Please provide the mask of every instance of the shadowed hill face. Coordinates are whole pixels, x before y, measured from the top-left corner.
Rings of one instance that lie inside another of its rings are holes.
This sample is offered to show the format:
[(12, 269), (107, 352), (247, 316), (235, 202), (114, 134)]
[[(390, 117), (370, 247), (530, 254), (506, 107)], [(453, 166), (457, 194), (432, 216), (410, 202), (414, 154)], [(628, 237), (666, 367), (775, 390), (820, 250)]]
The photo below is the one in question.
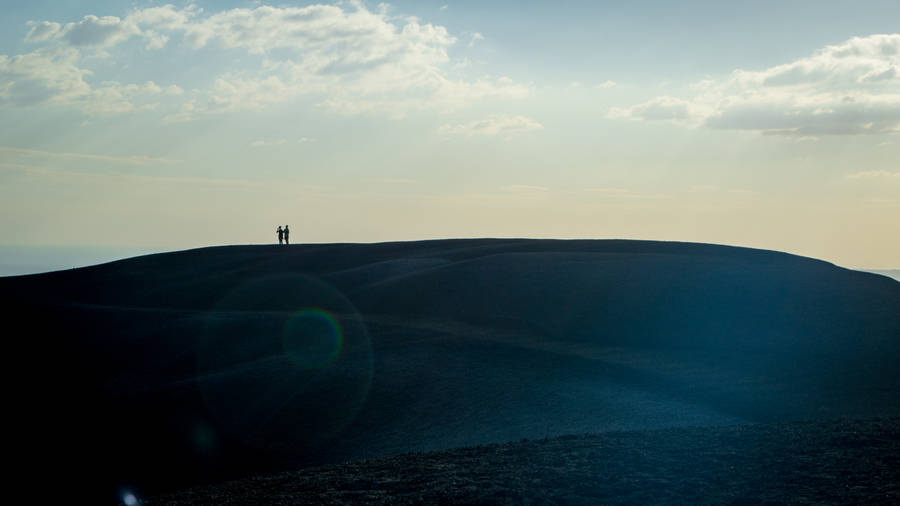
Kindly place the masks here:
[(85, 469), (84, 485), (103, 490), (129, 485), (145, 490), (161, 490), (245, 473), (399, 453), (578, 432), (817, 418), (899, 414), (900, 378), (893, 368), (900, 355), (900, 283), (885, 277), (842, 269), (825, 262), (774, 252), (700, 244), (629, 241), (451, 240), (408, 243), (220, 247), (146, 256), (83, 269), (0, 280), (8, 326), (28, 329), (9, 345), (22, 386), (16, 393), (25, 450), (33, 454), (48, 452), (62, 461), (87, 452), (100, 456), (99, 468)]

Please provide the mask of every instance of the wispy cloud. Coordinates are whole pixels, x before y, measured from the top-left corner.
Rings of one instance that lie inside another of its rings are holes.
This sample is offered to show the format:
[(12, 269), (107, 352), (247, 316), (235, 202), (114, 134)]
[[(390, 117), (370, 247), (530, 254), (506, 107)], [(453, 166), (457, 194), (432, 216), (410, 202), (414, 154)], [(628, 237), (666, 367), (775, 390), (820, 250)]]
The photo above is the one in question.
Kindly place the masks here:
[(137, 165), (154, 164), (168, 164), (181, 163), (177, 160), (145, 156), (115, 156), (91, 154), (43, 151), (39, 150), (0, 146), (0, 153), (7, 153), (35, 157), (70, 159), (78, 159)]
[(478, 120), (463, 124), (451, 125), (445, 125), (441, 127), (440, 132), (448, 134), (453, 134), (471, 136), (486, 136), (509, 135), (533, 131), (543, 129), (543, 126), (535, 120), (521, 115), (512, 116), (506, 115), (494, 115), (482, 120)]
[(528, 185), (516, 184), (505, 186), (500, 188), (501, 192), (512, 193), (540, 193), (547, 192), (548, 188), (542, 186)]
[(374, 181), (382, 184), (395, 185), (406, 185), (415, 184), (417, 180), (406, 178), (380, 178)]
[(634, 200), (655, 199), (668, 198), (672, 196), (660, 193), (648, 193), (622, 188), (617, 188), (613, 187), (607, 188), (602, 187), (598, 188), (588, 188), (584, 190), (587, 194), (592, 195), (605, 200)]
[(883, 170), (872, 170), (870, 171), (863, 171), (852, 173), (845, 175), (845, 178), (851, 180), (884, 180), (900, 182), (900, 172), (894, 172)]
[(148, 183), (183, 183), (222, 186), (262, 186), (264, 182), (241, 179), (213, 178), (174, 176), (163, 176), (114, 172), (93, 172), (64, 170), (46, 167), (30, 165), (0, 162), (0, 167), (9, 168), (32, 175), (57, 179), (73, 178), (109, 181), (114, 180)]
[(267, 146), (284, 145), (287, 141), (284, 139), (275, 139), (273, 140), (257, 140), (250, 143), (250, 146), (256, 148)]

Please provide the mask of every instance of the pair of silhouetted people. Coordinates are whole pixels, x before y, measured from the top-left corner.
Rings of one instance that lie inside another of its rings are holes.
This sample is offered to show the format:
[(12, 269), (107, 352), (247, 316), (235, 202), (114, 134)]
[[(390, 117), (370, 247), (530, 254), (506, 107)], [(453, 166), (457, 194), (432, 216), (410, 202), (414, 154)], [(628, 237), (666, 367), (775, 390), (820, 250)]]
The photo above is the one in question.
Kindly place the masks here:
[(289, 244), (289, 228), (286, 224), (283, 229), (280, 225), (277, 229), (277, 233), (279, 244)]

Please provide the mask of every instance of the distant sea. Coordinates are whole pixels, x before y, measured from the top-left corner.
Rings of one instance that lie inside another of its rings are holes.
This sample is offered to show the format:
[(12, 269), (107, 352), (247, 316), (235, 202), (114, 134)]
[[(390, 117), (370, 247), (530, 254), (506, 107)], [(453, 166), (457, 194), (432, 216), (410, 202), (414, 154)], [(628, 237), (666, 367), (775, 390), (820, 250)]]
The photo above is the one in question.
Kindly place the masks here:
[(0, 276), (9, 276), (38, 273), (69, 269), (99, 264), (121, 259), (152, 253), (159, 252), (159, 249), (128, 247), (66, 246), (50, 246), (0, 245)]
[(879, 274), (890, 277), (899, 281), (900, 281), (900, 269), (882, 269), (878, 270), (864, 269), (858, 269), (868, 272)]

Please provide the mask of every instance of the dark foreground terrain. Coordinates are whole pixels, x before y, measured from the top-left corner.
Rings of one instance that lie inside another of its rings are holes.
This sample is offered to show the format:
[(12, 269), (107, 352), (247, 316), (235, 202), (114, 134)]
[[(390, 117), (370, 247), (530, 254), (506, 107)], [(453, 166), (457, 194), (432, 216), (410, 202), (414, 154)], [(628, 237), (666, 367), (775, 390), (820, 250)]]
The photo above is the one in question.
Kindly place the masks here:
[(612, 240), (578, 241), (483, 239), (402, 243), (216, 247), (139, 257), (87, 268), (0, 279), (0, 305), (3, 309), (7, 456), (22, 472), (8, 480), (46, 503), (50, 496), (116, 501), (126, 489), (141, 497), (253, 475), (404, 454), (575, 434), (838, 419), (900, 416), (900, 283), (888, 277), (843, 269), (826, 262), (776, 252), (702, 244)]
[(900, 499), (900, 418), (859, 421), (848, 420), (659, 430), (562, 437), (399, 456), (250, 478), (149, 499), (145, 504), (231, 504), (254, 505), (297, 504), (637, 504), (677, 503), (682, 504), (738, 503), (749, 504), (849, 504), (897, 503)]

